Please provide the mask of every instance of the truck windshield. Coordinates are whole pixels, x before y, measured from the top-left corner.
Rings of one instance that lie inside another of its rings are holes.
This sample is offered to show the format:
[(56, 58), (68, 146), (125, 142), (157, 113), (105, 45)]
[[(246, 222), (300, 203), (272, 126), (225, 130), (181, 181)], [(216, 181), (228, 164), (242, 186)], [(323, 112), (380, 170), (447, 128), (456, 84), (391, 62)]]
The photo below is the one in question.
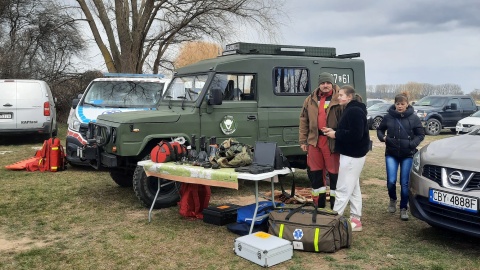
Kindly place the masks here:
[(447, 99), (446, 97), (427, 96), (418, 101), (414, 106), (432, 106), (436, 107), (438, 106), (442, 106), (446, 103)]
[(92, 83), (92, 84), (87, 92), (83, 101), (84, 105), (89, 105), (97, 107), (111, 107), (115, 108), (136, 107), (146, 107), (144, 108), (154, 107), (155, 105), (161, 97), (162, 91), (164, 86), (163, 82), (130, 81), (97, 81)]
[(178, 77), (174, 78), (167, 89), (164, 94), (164, 102), (170, 103), (169, 102), (178, 100), (186, 102), (195, 102), (198, 98), (208, 78), (208, 75), (193, 75), (189, 76)]

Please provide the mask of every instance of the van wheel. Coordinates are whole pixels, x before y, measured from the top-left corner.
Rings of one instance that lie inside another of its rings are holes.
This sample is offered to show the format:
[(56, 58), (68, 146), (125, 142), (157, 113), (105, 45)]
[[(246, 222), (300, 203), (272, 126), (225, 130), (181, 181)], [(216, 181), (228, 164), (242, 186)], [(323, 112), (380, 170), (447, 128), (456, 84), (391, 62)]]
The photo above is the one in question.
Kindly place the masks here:
[[(137, 166), (134, 173), (133, 178), (133, 186), (135, 193), (137, 197), (145, 207), (151, 207), (157, 191), (158, 185), (158, 180), (160, 180), (161, 189), (159, 194), (155, 202), (154, 209), (164, 208), (169, 207), (175, 205), (180, 200), (179, 191), (180, 187), (180, 183), (178, 182), (166, 180), (162, 178), (152, 177), (147, 177), (145, 172), (142, 166)], [(150, 156), (147, 157), (150, 159)]]
[(440, 122), (436, 119), (433, 119), (433, 118), (427, 121), (425, 129), (426, 134), (428, 135), (437, 136), (435, 135), (441, 134), (440, 133), (442, 126)]
[(121, 187), (132, 187), (133, 179), (133, 173), (130, 171), (116, 170), (114, 170), (109, 172), (111, 177), (115, 183), (119, 185)]

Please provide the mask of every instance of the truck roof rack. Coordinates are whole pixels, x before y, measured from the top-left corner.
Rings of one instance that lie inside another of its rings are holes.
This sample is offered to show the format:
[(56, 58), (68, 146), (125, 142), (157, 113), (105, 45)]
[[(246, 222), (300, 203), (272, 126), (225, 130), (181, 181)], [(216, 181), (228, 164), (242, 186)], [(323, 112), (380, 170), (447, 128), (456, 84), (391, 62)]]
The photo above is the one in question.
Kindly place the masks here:
[(104, 77), (125, 77), (144, 78), (157, 78), (161, 79), (165, 77), (163, 74), (137, 74), (119, 73), (103, 73)]
[(282, 55), (303, 56), (336, 58), (336, 48), (328, 47), (318, 47), (302, 46), (284, 45), (266, 44), (250, 43), (238, 42), (236, 43), (226, 45), (225, 50), (222, 55), (243, 54), (273, 55)]

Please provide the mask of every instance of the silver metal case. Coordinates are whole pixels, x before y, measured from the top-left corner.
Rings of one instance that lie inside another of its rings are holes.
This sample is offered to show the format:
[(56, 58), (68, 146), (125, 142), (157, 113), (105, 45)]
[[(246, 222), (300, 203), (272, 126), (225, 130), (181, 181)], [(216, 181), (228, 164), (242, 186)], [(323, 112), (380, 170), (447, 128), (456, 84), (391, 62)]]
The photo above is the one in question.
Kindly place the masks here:
[(255, 263), (263, 267), (269, 267), (291, 259), (293, 255), (293, 246), (291, 242), (287, 240), (279, 238), (273, 235), (263, 232), (258, 232), (253, 234), (248, 235), (237, 238), (234, 242), (234, 251), (236, 255)]

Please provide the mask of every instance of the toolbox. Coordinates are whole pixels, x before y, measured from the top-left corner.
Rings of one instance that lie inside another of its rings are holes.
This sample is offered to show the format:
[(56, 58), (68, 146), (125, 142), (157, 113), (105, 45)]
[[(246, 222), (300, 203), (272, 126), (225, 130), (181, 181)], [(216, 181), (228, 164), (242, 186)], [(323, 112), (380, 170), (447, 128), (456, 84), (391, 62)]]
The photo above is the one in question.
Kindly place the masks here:
[(237, 218), (237, 209), (241, 206), (235, 204), (225, 203), (225, 204), (214, 206), (210, 206), (203, 210), (203, 221), (206, 223), (218, 225), (225, 225), (231, 223), (236, 222)]
[(291, 259), (293, 255), (293, 244), (289, 241), (264, 232), (258, 232), (253, 234), (248, 235), (237, 238), (234, 242), (234, 251), (236, 255), (253, 262), (263, 267), (269, 267)]

